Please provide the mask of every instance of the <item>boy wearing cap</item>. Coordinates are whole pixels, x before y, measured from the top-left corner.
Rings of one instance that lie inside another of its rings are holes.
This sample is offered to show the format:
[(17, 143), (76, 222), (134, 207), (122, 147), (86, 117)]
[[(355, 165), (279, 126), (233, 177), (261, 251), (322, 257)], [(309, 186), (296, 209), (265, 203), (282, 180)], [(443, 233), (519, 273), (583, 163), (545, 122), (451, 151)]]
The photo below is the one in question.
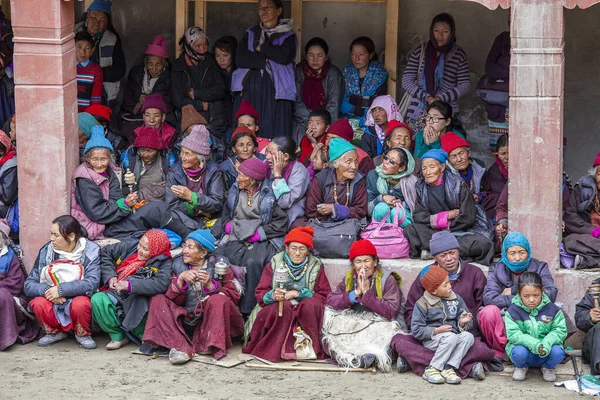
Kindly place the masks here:
[(426, 267), (420, 272), (419, 277), (425, 291), (423, 295), (417, 302), (413, 311), (411, 330), (415, 339), (421, 341), (424, 347), (436, 352), (429, 365), (423, 374), (423, 378), (431, 383), (440, 384), (445, 382), (451, 384), (457, 384), (462, 381), (456, 374), (455, 369), (459, 369), (463, 358), (474, 343), (474, 336), (467, 331), (471, 328), (473, 318), (462, 298), (453, 292), (447, 272), (442, 268), (434, 264)]

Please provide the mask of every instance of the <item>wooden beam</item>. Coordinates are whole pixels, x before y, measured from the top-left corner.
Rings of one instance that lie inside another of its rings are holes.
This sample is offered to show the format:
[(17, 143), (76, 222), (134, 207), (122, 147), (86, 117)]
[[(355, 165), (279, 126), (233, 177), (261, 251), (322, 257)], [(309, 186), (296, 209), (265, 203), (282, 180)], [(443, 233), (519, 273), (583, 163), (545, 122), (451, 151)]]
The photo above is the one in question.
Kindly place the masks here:
[(398, 30), (399, 18), (399, 0), (387, 0), (386, 16), (385, 55), (385, 68), (388, 72), (388, 94), (396, 99), (397, 79), (398, 40), (399, 28)]
[(195, 26), (199, 27), (206, 32), (207, 22), (207, 9), (208, 1), (200, 0), (195, 0), (195, 15), (194, 20)]
[(302, 14), (303, 10), (302, 5), (302, 0), (291, 0), (291, 16), (293, 19), (293, 29), (297, 36), (298, 43), (296, 47), (296, 62), (301, 62), (302, 34)]
[(178, 57), (180, 53), (180, 48), (178, 45), (179, 38), (183, 36), (187, 27), (188, 9), (188, 0), (176, 0), (176, 9), (175, 32), (176, 36), (175, 40), (176, 52), (176, 57)]

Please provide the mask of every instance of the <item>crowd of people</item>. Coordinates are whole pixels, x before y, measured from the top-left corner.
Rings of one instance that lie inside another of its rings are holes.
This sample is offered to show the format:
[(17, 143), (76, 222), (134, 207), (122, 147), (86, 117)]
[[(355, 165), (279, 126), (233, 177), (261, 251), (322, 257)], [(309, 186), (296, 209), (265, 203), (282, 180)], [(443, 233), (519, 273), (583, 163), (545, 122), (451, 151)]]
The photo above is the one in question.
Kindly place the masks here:
[[(72, 175), (71, 212), (52, 221), (50, 239), (27, 274), (14, 241), (18, 240), (17, 141), (14, 111), (0, 134), (0, 250), (0, 351), (18, 342), (47, 346), (65, 339), (70, 331), (86, 350), (97, 347), (91, 335), (101, 330), (110, 336), (109, 351), (134, 341), (144, 355), (167, 353), (172, 364), (182, 364), (201, 353), (224, 358), (235, 337), (244, 337), (243, 351), (270, 361), (331, 358), (344, 367), (412, 370), (429, 382), (455, 384), (467, 377), (483, 380), (487, 371), (500, 371), (508, 359), (515, 365), (514, 380), (525, 380), (528, 367), (541, 367), (545, 381), (555, 381), (554, 367), (564, 359), (563, 341), (576, 327), (556, 302), (558, 292), (547, 264), (532, 257), (526, 236), (508, 230), (508, 130), (491, 132), (508, 119), (508, 108), (488, 107), (491, 146), (497, 158), (489, 168), (473, 157), (469, 136), (460, 121), (459, 99), (471, 91), (467, 55), (456, 43), (455, 20), (446, 12), (432, 18), (429, 40), (412, 51), (401, 83), (407, 94), (400, 105), (387, 93), (387, 74), (369, 37), (358, 37), (349, 44), (351, 62), (341, 70), (328, 59), (329, 46), (321, 37), (308, 40), (302, 63), (293, 64), (298, 42), (280, 0), (259, 0), (259, 23), (249, 28), (239, 44), (234, 37), (219, 38), (211, 48), (208, 36), (198, 27), (189, 27), (179, 41), (181, 55), (171, 64), (164, 38), (158, 35), (146, 46), (143, 63), (130, 69), (127, 79), (122, 43), (111, 22), (111, 1), (93, 0), (76, 32), (80, 164)], [(565, 268), (590, 268), (600, 264), (600, 153), (590, 172), (573, 187), (565, 176), (563, 188), (565, 238), (560, 260)], [(600, 371), (600, 353), (594, 341), (600, 311), (587, 294), (577, 307), (576, 326), (588, 333), (583, 355)], [(381, 256), (430, 260), (404, 297), (401, 276), (381, 266)], [(500, 34), (486, 61), (486, 74), (496, 79), (507, 79), (511, 44)], [(321, 258), (347, 258), (349, 269), (343, 280), (330, 285)], [(101, 247), (94, 241), (115, 238), (120, 242)], [(470, 261), (490, 267), (488, 276)], [(173, 257), (172, 249), (180, 247), (181, 255)]]

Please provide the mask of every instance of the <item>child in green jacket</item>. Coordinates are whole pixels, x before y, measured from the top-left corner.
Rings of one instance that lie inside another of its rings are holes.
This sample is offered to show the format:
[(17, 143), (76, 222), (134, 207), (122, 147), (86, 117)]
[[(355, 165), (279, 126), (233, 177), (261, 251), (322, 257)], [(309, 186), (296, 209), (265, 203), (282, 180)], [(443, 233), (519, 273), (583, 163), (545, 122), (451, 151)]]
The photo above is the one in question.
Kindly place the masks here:
[(563, 343), (567, 336), (567, 330), (565, 318), (560, 308), (550, 301), (549, 297), (544, 293), (541, 278), (537, 273), (525, 272), (518, 279), (519, 293), (514, 298), (504, 317), (508, 343), (506, 347), (506, 352), (515, 366), (513, 380), (521, 381), (526, 379), (528, 367), (541, 367), (544, 380), (550, 382), (556, 381), (554, 367), (564, 359)]

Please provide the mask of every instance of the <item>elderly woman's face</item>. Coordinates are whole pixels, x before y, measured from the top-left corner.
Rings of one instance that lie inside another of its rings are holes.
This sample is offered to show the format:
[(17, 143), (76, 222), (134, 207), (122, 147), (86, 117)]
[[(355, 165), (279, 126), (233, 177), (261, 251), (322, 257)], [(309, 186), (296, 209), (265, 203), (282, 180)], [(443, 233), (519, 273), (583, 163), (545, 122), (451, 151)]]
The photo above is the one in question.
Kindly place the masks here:
[(236, 179), (237, 182), (240, 190), (247, 190), (254, 186), (256, 182), (255, 180), (251, 178), (239, 171), (238, 172), (238, 176)]
[(151, 164), (155, 161), (158, 156), (160, 150), (148, 148), (138, 148), (138, 153), (141, 159), (145, 165), (147, 165)]
[(386, 140), (389, 148), (403, 148), (409, 150), (412, 144), (412, 139), (409, 130), (403, 127), (401, 127), (393, 130), (390, 134)]
[(306, 245), (296, 242), (291, 242), (285, 246), (285, 250), (291, 260), (295, 264), (299, 264), (306, 259), (309, 253), (309, 249)]
[(369, 64), (374, 54), (370, 54), (364, 46), (360, 45), (354, 45), (351, 50), (351, 61), (355, 68), (359, 70), (366, 68)]
[(328, 57), (324, 50), (319, 45), (314, 45), (309, 48), (306, 55), (306, 59), (309, 67), (314, 70), (317, 71), (321, 70), (328, 58)]
[(446, 44), (451, 34), (451, 27), (448, 23), (444, 22), (436, 22), (433, 27), (433, 31), (434, 37), (438, 45), (438, 46), (442, 46)]
[(460, 147), (455, 149), (449, 153), (448, 159), (454, 168), (458, 171), (465, 171), (469, 167), (470, 155), (470, 149), (466, 147)]
[(342, 155), (338, 160), (336, 171), (338, 178), (340, 177), (346, 180), (352, 180), (356, 175), (358, 168), (359, 163), (357, 153), (354, 149)]
[(387, 175), (395, 175), (405, 170), (406, 170), (406, 165), (401, 165), (400, 156), (396, 150), (389, 150), (386, 155), (383, 156), (382, 168), (382, 172)]
[(87, 13), (86, 20), (87, 32), (92, 36), (103, 32), (107, 27), (109, 19), (109, 16), (103, 12), (95, 10), (96, 11), (90, 11)]
[(144, 125), (149, 127), (153, 127), (159, 129), (164, 121), (165, 121), (166, 115), (162, 113), (162, 111), (156, 108), (149, 108), (144, 111), (143, 117)]
[(262, 23), (268, 28), (272, 28), (276, 26), (278, 18), (284, 10), (281, 8), (277, 8), (274, 3), (270, 0), (260, 0), (258, 7), (258, 13)]
[(197, 169), (203, 167), (199, 159), (197, 154), (191, 150), (185, 147), (182, 147), (180, 155), (181, 160), (183, 168), (190, 169)]
[(434, 185), (438, 182), (445, 168), (445, 164), (442, 164), (437, 160), (431, 158), (427, 158), (422, 160), (421, 167), (422, 176), (427, 184)]
[(239, 162), (242, 162), (250, 158), (254, 155), (255, 149), (255, 145), (251, 137), (247, 136), (242, 137), (238, 138), (233, 147), (234, 152)]
[(96, 173), (100, 174), (104, 173), (107, 169), (111, 161), (110, 154), (109, 150), (104, 148), (100, 148), (98, 149), (94, 149), (89, 152), (87, 156), (87, 160), (91, 167)]
[(509, 161), (509, 146), (499, 147), (497, 157), (504, 166), (508, 169)]
[(509, 247), (506, 252), (506, 258), (511, 262), (520, 262), (526, 260), (528, 256), (528, 253), (526, 249), (518, 245), (514, 245), (514, 246)]
[(364, 256), (358, 256), (353, 259), (352, 262), (353, 267), (357, 274), (361, 274), (362, 271), (367, 278), (372, 276), (377, 264), (377, 258), (369, 255)]
[(146, 58), (146, 67), (149, 73), (152, 78), (157, 78), (161, 74), (165, 67), (166, 63), (164, 58), (157, 56), (151, 55)]
[(137, 248), (138, 254), (138, 259), (144, 261), (145, 261), (149, 260), (150, 256), (150, 252), (149, 241), (148, 239), (145, 235), (139, 240)]
[(372, 111), (373, 118), (375, 123), (376, 124), (380, 126), (387, 124), (388, 120), (387, 112), (381, 107), (374, 107)]
[(229, 70), (232, 64), (232, 55), (229, 53), (219, 48), (215, 48), (215, 58), (217, 63), (222, 70)]
[(206, 250), (201, 251), (198, 246), (196, 242), (192, 239), (186, 239), (183, 246), (182, 250), (182, 254), (184, 263), (189, 265), (194, 264), (198, 264), (202, 262), (205, 258), (208, 253)]
[(209, 43), (207, 38), (200, 38), (193, 43), (192, 47), (196, 52), (200, 54), (204, 54), (208, 52)]

